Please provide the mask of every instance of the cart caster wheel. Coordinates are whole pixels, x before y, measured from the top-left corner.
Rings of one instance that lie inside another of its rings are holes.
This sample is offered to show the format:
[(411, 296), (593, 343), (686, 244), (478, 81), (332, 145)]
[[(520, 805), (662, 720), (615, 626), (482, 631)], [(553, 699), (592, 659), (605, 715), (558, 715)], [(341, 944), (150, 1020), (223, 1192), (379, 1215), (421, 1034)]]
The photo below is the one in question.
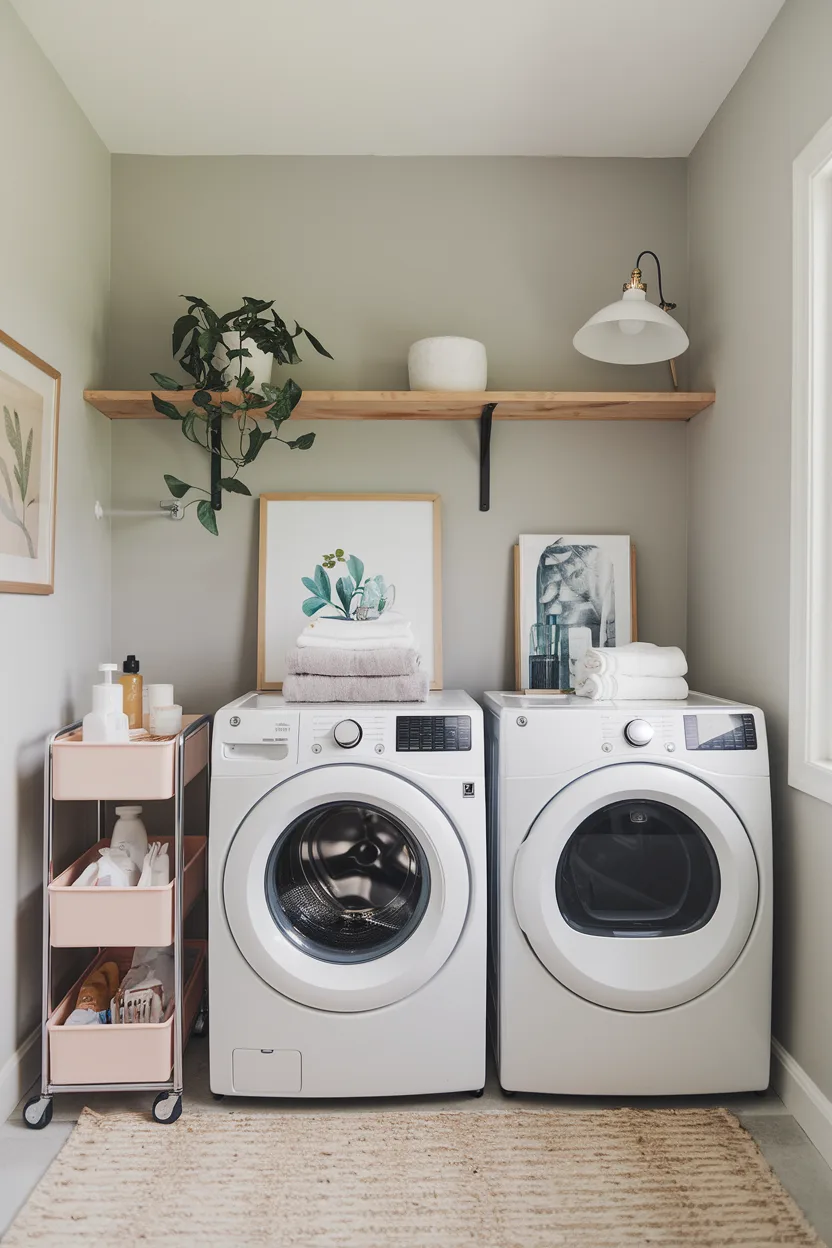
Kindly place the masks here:
[(208, 1019), (206, 1011), (200, 1010), (196, 1018), (192, 1030), (193, 1037), (202, 1038), (208, 1034)]
[(167, 1125), (174, 1123), (180, 1118), (182, 1111), (182, 1096), (166, 1092), (162, 1092), (155, 1098), (152, 1109), (152, 1115), (155, 1121)]
[(23, 1112), (23, 1120), (29, 1129), (38, 1130), (43, 1129), (51, 1122), (53, 1114), (53, 1103), (51, 1097), (35, 1096), (26, 1103)]
[(477, 1099), (481, 1098), (484, 1094), (485, 1089), (483, 1087), (478, 1089), (472, 1090), (469, 1094), (472, 1098)]

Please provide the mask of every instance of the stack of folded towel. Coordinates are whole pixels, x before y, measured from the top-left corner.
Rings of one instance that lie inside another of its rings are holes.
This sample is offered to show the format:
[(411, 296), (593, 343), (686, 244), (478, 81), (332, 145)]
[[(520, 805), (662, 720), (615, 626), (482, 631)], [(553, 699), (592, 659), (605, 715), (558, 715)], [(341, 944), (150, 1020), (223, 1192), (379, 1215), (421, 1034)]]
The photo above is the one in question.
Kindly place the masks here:
[(678, 647), (662, 647), (641, 642), (617, 647), (588, 649), (576, 675), (576, 695), (594, 700), (684, 700), (688, 695), (688, 686), (684, 677), (687, 671), (687, 663), (683, 652)]
[(287, 675), (283, 684), (284, 699), (291, 702), (422, 702), (428, 700), (429, 678), (423, 669), (410, 623), (398, 612), (389, 611), (377, 619), (362, 621), (316, 618), (299, 635), (296, 647), (288, 652), (286, 662)]

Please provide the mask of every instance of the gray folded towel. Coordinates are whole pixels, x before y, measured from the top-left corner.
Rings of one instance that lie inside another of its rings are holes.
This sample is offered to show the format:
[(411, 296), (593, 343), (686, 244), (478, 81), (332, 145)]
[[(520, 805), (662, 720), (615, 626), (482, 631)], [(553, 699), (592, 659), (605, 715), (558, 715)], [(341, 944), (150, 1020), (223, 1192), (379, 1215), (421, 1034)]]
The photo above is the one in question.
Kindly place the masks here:
[(316, 648), (299, 648), (295, 647), (286, 654), (286, 671), (293, 675), (316, 675), (338, 677), (374, 677), (414, 675), (418, 670), (421, 662), (419, 653), (414, 649), (399, 649), (395, 648), (354, 650), (324, 647)]
[(283, 697), (288, 702), (345, 702), (349, 703), (398, 702), (427, 702), (429, 687), (429, 679), (426, 672), (419, 671), (410, 675), (394, 676), (339, 676), (288, 674), (283, 683)]

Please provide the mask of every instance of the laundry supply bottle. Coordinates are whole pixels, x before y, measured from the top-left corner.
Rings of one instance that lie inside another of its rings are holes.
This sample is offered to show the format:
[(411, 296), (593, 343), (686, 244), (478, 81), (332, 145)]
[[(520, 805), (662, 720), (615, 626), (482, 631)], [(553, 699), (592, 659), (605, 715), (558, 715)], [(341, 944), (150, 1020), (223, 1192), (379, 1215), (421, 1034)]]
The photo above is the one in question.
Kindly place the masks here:
[(124, 691), (123, 697), (124, 711), (128, 717), (130, 729), (138, 729), (142, 727), (143, 721), (143, 679), (140, 673), (140, 665), (135, 655), (127, 655), (123, 665), (123, 674), (119, 679)]
[(82, 740), (87, 743), (101, 744), (108, 743), (129, 743), (129, 724), (127, 716), (123, 710), (123, 689), (120, 683), (113, 683), (112, 673), (118, 670), (117, 664), (100, 664), (98, 670), (104, 673), (103, 681), (93, 686), (93, 709), (84, 718), (82, 728)]
[(115, 807), (117, 820), (114, 826), (111, 841), (111, 849), (126, 852), (140, 872), (149, 846), (147, 832), (141, 817), (142, 807), (137, 805)]

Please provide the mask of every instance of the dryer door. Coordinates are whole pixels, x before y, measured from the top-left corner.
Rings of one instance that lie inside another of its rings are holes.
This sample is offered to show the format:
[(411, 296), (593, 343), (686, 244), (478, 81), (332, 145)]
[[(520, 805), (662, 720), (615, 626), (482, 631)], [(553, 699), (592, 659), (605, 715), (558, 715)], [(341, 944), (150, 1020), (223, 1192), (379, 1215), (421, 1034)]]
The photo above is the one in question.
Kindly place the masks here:
[(223, 873), (223, 897), (228, 924), (242, 955), (262, 979), (279, 992), (308, 1006), (335, 1011), (362, 1011), (388, 1005), (415, 992), (440, 970), (459, 940), (469, 907), (470, 885), (467, 857), (455, 828), (440, 807), (421, 790), (397, 774), (366, 766), (332, 765), (295, 775), (269, 792), (243, 820), (231, 844)]
[(655, 1011), (679, 1005), (704, 993), (728, 973), (745, 947), (756, 916), (759, 884), (756, 860), (748, 835), (735, 812), (712, 788), (688, 774), (659, 764), (623, 764), (608, 767), (578, 779), (553, 798), (535, 820), (516, 858), (513, 893), (517, 919), (539, 960), (564, 986), (592, 1003), (625, 1011)]

